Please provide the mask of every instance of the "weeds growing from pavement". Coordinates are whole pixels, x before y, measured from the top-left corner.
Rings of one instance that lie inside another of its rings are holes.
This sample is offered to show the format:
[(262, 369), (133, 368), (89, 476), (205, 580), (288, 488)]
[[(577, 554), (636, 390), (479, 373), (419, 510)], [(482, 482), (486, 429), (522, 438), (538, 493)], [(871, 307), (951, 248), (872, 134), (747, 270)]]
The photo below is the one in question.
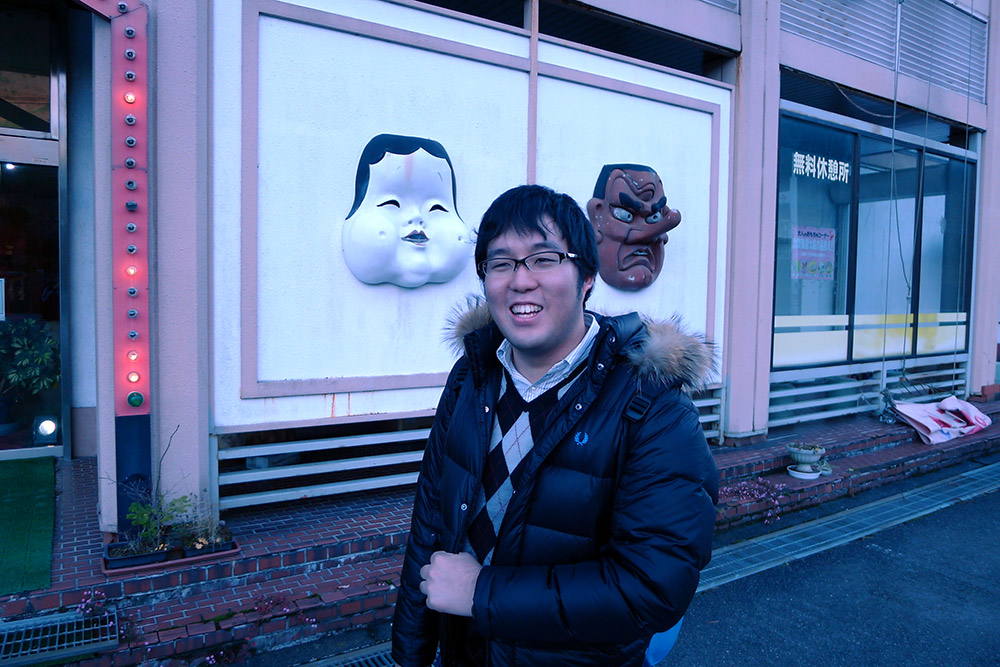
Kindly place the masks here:
[(732, 485), (724, 486), (719, 489), (720, 497), (736, 500), (740, 503), (749, 503), (760, 502), (765, 503), (765, 515), (764, 524), (769, 525), (779, 520), (782, 508), (781, 503), (788, 498), (784, 493), (787, 485), (781, 484), (774, 484), (759, 476), (756, 480), (745, 480)]

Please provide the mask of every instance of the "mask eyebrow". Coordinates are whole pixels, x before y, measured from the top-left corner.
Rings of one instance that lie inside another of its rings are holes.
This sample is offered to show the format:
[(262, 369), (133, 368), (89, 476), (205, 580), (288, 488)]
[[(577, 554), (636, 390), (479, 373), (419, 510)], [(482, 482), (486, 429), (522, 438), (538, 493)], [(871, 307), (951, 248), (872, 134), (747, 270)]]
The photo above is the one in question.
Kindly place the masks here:
[(651, 209), (654, 213), (662, 209), (666, 206), (667, 201), (665, 195), (657, 202), (652, 205)]
[(619, 195), (620, 202), (623, 207), (638, 211), (641, 211), (643, 207), (642, 203), (630, 197), (627, 193), (621, 192)]

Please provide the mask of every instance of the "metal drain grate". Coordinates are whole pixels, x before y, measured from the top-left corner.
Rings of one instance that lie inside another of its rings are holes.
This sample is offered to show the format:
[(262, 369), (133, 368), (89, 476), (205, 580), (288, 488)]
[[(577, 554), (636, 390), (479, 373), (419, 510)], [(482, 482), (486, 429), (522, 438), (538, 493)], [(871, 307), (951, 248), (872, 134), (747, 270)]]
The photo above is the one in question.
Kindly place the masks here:
[(391, 643), (385, 642), (379, 644), (350, 651), (330, 658), (321, 662), (319, 667), (396, 667), (391, 657)]
[(391, 655), (391, 641), (378, 644), (350, 651), (316, 662), (307, 663), (312, 667), (396, 667)]
[(116, 609), (98, 615), (85, 617), (75, 612), (67, 612), (14, 621), (0, 623), (0, 667), (35, 664), (41, 662), (87, 654), (118, 646), (118, 618)]

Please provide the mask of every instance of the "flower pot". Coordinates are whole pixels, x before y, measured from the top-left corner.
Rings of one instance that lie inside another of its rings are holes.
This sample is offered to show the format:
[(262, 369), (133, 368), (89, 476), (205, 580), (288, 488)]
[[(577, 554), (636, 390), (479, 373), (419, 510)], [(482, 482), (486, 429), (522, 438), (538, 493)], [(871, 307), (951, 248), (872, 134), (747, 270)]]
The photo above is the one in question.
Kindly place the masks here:
[(823, 447), (816, 450), (800, 449), (789, 446), (788, 449), (789, 454), (794, 461), (798, 464), (810, 464), (818, 462), (824, 455), (826, 451)]
[(144, 553), (130, 553), (130, 548), (127, 543), (113, 542), (105, 545), (104, 556), (107, 569), (117, 569), (164, 562), (168, 559), (169, 553), (166, 549)]

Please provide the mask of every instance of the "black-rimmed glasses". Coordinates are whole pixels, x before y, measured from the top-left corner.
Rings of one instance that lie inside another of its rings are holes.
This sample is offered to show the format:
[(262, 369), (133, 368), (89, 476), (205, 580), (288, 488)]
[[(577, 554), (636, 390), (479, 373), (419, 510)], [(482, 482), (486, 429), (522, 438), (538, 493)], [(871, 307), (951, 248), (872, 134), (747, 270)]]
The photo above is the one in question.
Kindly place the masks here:
[(577, 259), (580, 257), (573, 253), (554, 251), (541, 251), (529, 255), (521, 259), (498, 257), (483, 261), (478, 266), (480, 273), (486, 276), (501, 276), (512, 275), (517, 269), (518, 265), (522, 265), (532, 272), (544, 272), (554, 269), (564, 261)]

